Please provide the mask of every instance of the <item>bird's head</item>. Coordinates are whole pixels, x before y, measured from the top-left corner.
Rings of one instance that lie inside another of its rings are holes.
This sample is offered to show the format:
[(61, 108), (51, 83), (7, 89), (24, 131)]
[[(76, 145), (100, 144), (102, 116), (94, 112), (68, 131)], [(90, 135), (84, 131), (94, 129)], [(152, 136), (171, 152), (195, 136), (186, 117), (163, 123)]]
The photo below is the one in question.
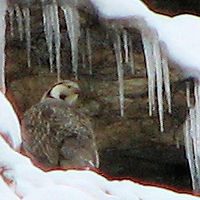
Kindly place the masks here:
[(74, 81), (68, 80), (64, 80), (60, 82), (59, 82), (54, 85), (47, 91), (42, 98), (42, 100), (52, 98), (62, 100), (68, 103), (69, 106), (73, 106), (77, 101), (78, 97), (80, 93), (80, 89), (78, 83)]

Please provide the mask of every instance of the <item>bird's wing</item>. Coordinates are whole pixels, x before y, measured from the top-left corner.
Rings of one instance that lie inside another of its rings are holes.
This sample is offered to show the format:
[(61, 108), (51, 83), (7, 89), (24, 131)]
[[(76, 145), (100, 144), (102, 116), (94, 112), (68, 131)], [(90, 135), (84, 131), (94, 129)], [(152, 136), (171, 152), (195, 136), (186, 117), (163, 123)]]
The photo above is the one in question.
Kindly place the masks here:
[(23, 141), (23, 146), (26, 151), (34, 157), (40, 162), (48, 166), (48, 163), (51, 163), (52, 166), (57, 166), (59, 159), (59, 149), (66, 134), (68, 134), (67, 130), (69, 125), (70, 124), (66, 125), (66, 117), (67, 111), (63, 107), (58, 105), (56, 106), (43, 102), (36, 105), (32, 107), (25, 113), (23, 121), (23, 135), (22, 133)]

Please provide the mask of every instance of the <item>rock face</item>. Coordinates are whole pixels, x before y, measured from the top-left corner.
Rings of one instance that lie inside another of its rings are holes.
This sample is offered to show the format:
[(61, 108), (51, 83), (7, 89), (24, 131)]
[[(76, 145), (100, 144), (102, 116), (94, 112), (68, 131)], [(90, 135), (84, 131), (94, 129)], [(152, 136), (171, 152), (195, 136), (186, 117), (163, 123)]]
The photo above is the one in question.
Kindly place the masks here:
[[(155, 112), (152, 117), (148, 117), (148, 106), (147, 81), (145, 64), (140, 35), (135, 31), (132, 32), (133, 50), (132, 55), (134, 56), (135, 68), (135, 74), (131, 74), (130, 63), (123, 63), (124, 67), (125, 105), (125, 117), (120, 117), (117, 71), (116, 62), (113, 47), (113, 30), (105, 31), (107, 30), (104, 25), (89, 16), (85, 13), (81, 11), (81, 37), (79, 41), (79, 83), (84, 91), (80, 100), (80, 105), (78, 109), (91, 117), (96, 135), (98, 148), (100, 153), (100, 169), (108, 175), (118, 177), (127, 176), (135, 178), (141, 181), (148, 181), (154, 183), (167, 185), (173, 187), (190, 190), (189, 171), (184, 152), (183, 132), (182, 129), (186, 114), (185, 88), (179, 71), (175, 70), (171, 64), (170, 72), (172, 95), (172, 114), (168, 114), (166, 109), (164, 116), (164, 121), (165, 133), (160, 133), (157, 113)], [(56, 81), (56, 72), (49, 73), (48, 58), (42, 25), (41, 11), (39, 7), (32, 7), (32, 14), (31, 23), (32, 29), (32, 51), (31, 53), (32, 65), (31, 69), (26, 67), (26, 53), (24, 49), (25, 41), (20, 42), (17, 33), (15, 38), (11, 38), (8, 31), (7, 54), (7, 84), (10, 95), (17, 107), (19, 116), (23, 116), (23, 113), (38, 101), (49, 86)], [(62, 78), (65, 79), (73, 78), (71, 67), (71, 62), (70, 45), (66, 30), (62, 12), (60, 12), (61, 44)], [(90, 30), (91, 38), (92, 60), (92, 75), (90, 75), (89, 64), (89, 56), (85, 36), (85, 31), (86, 27)]]

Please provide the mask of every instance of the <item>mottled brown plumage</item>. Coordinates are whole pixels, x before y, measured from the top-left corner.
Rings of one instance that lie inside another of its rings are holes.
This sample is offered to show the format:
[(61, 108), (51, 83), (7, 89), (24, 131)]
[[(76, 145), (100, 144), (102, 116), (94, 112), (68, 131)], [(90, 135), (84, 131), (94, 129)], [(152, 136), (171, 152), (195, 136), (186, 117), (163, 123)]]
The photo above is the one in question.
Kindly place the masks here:
[(31, 156), (33, 160), (37, 162), (43, 167), (49, 168), (58, 167), (89, 167), (91, 166), (98, 167), (98, 156), (95, 139), (89, 118), (83, 114), (76, 112), (74, 105), (77, 99), (79, 89), (77, 83), (70, 81), (64, 81), (53, 86), (50, 90), (46, 92), (41, 101), (41, 102), (33, 106), (25, 113), (23, 123), (23, 149)]

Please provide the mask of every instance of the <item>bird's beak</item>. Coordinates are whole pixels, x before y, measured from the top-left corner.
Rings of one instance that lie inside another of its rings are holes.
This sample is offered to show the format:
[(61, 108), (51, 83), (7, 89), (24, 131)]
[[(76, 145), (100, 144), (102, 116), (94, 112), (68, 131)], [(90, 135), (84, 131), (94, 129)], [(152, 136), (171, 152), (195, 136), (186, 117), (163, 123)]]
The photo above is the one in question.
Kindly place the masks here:
[(80, 94), (81, 93), (80, 89), (75, 89), (74, 92), (74, 94)]

